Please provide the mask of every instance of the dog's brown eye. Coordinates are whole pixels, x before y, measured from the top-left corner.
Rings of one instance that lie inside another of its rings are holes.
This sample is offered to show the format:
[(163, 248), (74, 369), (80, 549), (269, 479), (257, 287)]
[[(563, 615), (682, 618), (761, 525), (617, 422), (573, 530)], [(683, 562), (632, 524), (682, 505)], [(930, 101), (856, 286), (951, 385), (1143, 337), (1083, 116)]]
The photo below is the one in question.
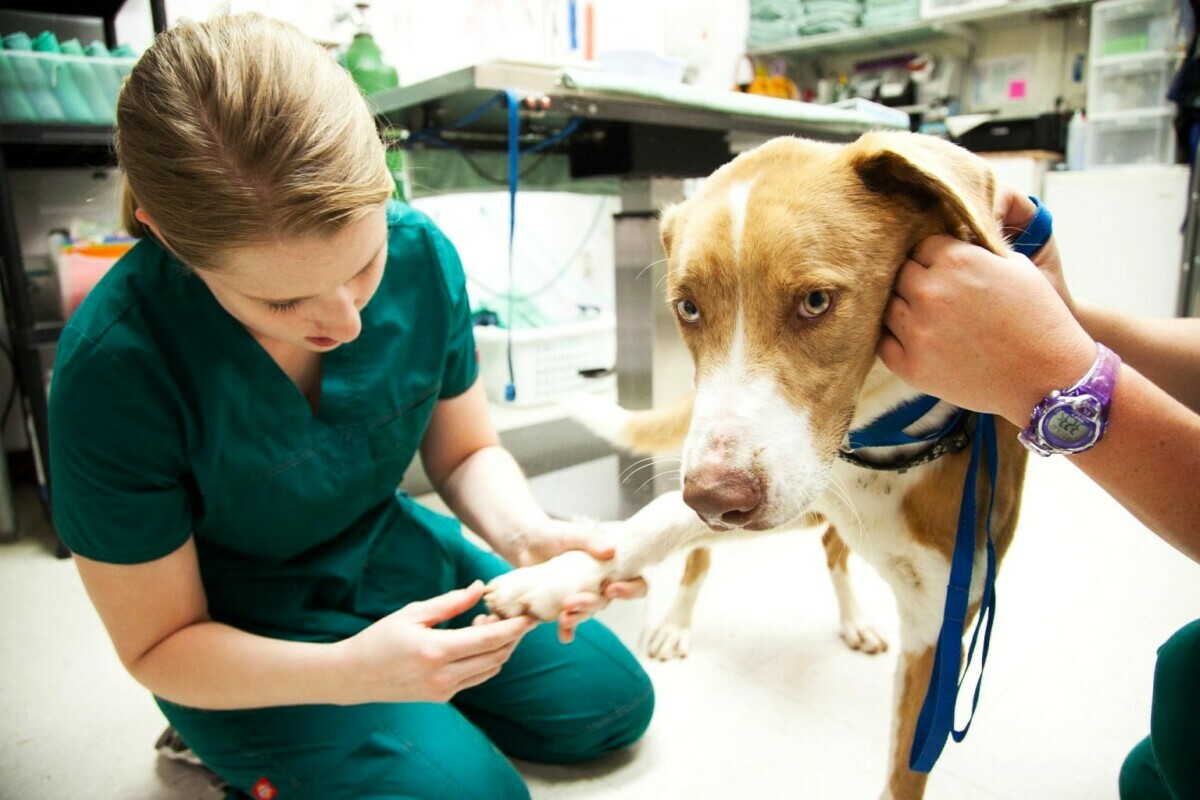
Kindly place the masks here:
[(676, 310), (680, 318), (685, 322), (690, 323), (694, 323), (699, 320), (700, 316), (699, 309), (691, 299), (681, 299), (676, 304)]
[(818, 317), (827, 312), (832, 303), (832, 296), (828, 291), (822, 290), (818, 290), (806, 293), (800, 302), (799, 312), (802, 317), (809, 318), (813, 318)]

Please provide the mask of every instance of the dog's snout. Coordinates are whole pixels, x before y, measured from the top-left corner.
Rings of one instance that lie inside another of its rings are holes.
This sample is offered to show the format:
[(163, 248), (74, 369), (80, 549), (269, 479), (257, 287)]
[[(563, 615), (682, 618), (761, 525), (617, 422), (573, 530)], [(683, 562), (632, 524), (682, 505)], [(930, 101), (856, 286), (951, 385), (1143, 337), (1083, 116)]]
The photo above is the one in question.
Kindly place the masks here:
[(692, 471), (685, 477), (683, 493), (684, 502), (710, 524), (718, 521), (734, 527), (745, 525), (754, 515), (762, 501), (763, 491), (759, 481), (755, 478), (742, 472), (710, 468)]

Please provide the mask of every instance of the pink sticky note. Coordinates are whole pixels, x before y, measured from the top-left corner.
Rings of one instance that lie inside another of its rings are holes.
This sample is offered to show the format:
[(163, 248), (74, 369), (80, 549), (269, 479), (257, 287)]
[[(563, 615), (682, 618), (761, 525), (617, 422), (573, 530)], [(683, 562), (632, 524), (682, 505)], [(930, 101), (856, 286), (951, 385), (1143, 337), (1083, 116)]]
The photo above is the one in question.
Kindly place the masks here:
[(1025, 99), (1027, 91), (1027, 84), (1025, 80), (1015, 80), (1010, 82), (1008, 89), (1008, 93), (1009, 99)]

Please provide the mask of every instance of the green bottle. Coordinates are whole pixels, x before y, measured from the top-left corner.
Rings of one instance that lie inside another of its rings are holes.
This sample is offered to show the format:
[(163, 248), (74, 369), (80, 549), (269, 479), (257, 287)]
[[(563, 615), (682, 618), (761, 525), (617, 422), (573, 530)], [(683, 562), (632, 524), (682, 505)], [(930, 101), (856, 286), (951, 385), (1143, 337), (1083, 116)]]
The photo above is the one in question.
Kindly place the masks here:
[(29, 102), (36, 114), (37, 119), (42, 122), (64, 122), (66, 118), (63, 110), (37, 58), (22, 54), (32, 52), (32, 41), (26, 33), (19, 32), (4, 36), (3, 41), (5, 49), (11, 51), (10, 61)]
[(0, 49), (0, 120), (7, 122), (36, 122), (38, 117), (21, 84), (16, 71), (9, 57)]
[(399, 83), (396, 70), (384, 62), (381, 52), (370, 33), (360, 32), (355, 34), (352, 43), (339, 59), (343, 66), (348, 69), (363, 93), (370, 95), (385, 89), (397, 87)]
[(78, 39), (70, 39), (60, 43), (61, 53), (70, 57), (69, 66), (76, 83), (88, 104), (97, 123), (112, 125), (115, 120), (115, 106), (111, 104), (96, 72), (96, 66), (88, 61), (84, 49)]
[[(101, 121), (94, 114), (85, 97), (77, 85), (68, 60), (59, 58), (39, 58), (43, 70), (65, 114), (67, 121), (93, 124)], [(54, 55), (61, 55), (61, 49), (55, 35), (49, 31), (44, 31), (32, 40), (33, 51)]]

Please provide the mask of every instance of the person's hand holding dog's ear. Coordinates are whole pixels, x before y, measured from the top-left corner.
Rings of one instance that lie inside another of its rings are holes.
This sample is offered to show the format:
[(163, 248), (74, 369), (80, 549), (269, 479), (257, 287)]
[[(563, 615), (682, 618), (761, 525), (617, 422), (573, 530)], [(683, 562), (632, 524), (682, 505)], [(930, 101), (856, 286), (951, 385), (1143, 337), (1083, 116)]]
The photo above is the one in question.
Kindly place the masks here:
[(1034, 407), (1049, 391), (1073, 384), (1090, 368), (1096, 353), (1095, 344), (1044, 274), (1026, 257), (1015, 254), (1004, 256), (941, 234), (922, 241), (899, 270), (884, 318), (885, 329), (878, 350), (885, 365), (914, 388), (967, 409), (998, 414), (1024, 428)]
[[(615, 551), (596, 524), (589, 522), (568, 521), (546, 518), (536, 530), (523, 531), (502, 555), (514, 565), (523, 567), (541, 563), (569, 550), (583, 550), (596, 559), (605, 560), (613, 558)], [(562, 613), (558, 617), (558, 632), (560, 641), (567, 643), (573, 640), (577, 626), (601, 611), (614, 599), (634, 599), (646, 596), (648, 586), (643, 578), (606, 583), (600, 594), (590, 592), (580, 592), (564, 598)]]
[[(1006, 185), (999, 185), (997, 189), (994, 207), (994, 217), (1001, 223), (1003, 232), (1006, 238), (1011, 241), (1019, 237), (1032, 220), (1036, 212), (1036, 208), (1029, 197)], [(1052, 235), (1047, 242), (1033, 256), (1031, 260), (1051, 284), (1074, 316), (1078, 316), (1076, 304), (1065, 281), (1060, 256), (1055, 239)]]

